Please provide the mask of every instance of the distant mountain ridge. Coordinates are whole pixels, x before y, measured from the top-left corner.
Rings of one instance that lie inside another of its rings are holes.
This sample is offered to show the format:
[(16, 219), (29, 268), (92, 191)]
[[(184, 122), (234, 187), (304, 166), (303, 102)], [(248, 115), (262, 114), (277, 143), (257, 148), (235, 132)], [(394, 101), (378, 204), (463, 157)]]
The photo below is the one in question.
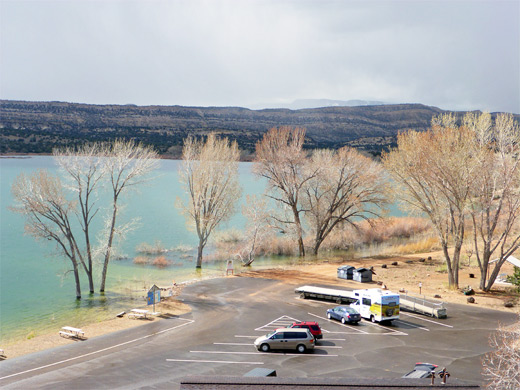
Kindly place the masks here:
[(346, 101), (342, 100), (320, 99), (298, 99), (290, 103), (264, 104), (263, 105), (259, 104), (251, 106), (254, 109), (277, 108), (285, 108), (293, 110), (316, 108), (333, 107), (350, 107), (357, 106), (378, 105), (382, 105), (389, 104), (380, 101), (358, 100), (348, 100)]
[(410, 129), (424, 130), (429, 127), (432, 116), (445, 112), (439, 108), (416, 104), (374, 105), (350, 107), (328, 107), (296, 110), (282, 109), (272, 109), (254, 110), (237, 107), (136, 106), (132, 105), (97, 105), (57, 102), (36, 102), (0, 100), (0, 153), (51, 153), (53, 146), (72, 145), (95, 141), (106, 141), (116, 138), (131, 138), (154, 146), (162, 156), (176, 158), (180, 157), (184, 138), (188, 135), (204, 135), (212, 131), (237, 141), (244, 152), (243, 159), (249, 159), (256, 143), (266, 131), (273, 127), (286, 126), (306, 127), (307, 131), (306, 148), (338, 148), (348, 144), (375, 155), (379, 154), (383, 148), (394, 145), (398, 132)]

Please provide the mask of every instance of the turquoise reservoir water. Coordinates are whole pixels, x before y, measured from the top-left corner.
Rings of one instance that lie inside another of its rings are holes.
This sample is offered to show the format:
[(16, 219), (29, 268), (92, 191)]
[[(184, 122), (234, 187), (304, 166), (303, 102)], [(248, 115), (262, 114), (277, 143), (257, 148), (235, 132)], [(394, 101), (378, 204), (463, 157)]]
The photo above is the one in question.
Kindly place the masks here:
[[(121, 244), (118, 255), (123, 259), (112, 261), (109, 266), (107, 292), (103, 297), (97, 293), (90, 297), (86, 280), (82, 280), (83, 300), (75, 301), (73, 274), (65, 272), (71, 269), (70, 262), (59, 257), (50, 242), (38, 242), (32, 237), (24, 234), (24, 218), (7, 209), (13, 203), (10, 189), (14, 179), (21, 173), (30, 173), (42, 168), (57, 173), (57, 168), (52, 157), (40, 156), (28, 158), (0, 158), (0, 322), (0, 341), (5, 342), (12, 338), (27, 337), (32, 331), (37, 334), (63, 325), (80, 326), (87, 321), (100, 320), (111, 317), (116, 313), (144, 303), (144, 288), (149, 288), (152, 283), (163, 285), (170, 284), (174, 279), (177, 283), (224, 274), (224, 265), (220, 262), (207, 262), (200, 273), (195, 272), (194, 255), (197, 241), (196, 234), (187, 230), (184, 219), (175, 207), (175, 198), (185, 196), (178, 181), (178, 161), (162, 159), (160, 167), (153, 175), (154, 179), (142, 186), (139, 192), (128, 194), (122, 199), (126, 206), (121, 215), (122, 221), (137, 217), (141, 219), (136, 230), (132, 231)], [(166, 254), (172, 265), (161, 269), (151, 265), (134, 264), (133, 259), (137, 256), (136, 247), (143, 243), (154, 244), (157, 240), (167, 249), (179, 248)], [(265, 184), (251, 176), (251, 163), (241, 163), (239, 169), (244, 194), (261, 194)], [(223, 229), (234, 227), (241, 229), (244, 225), (244, 219), (239, 212)], [(96, 289), (100, 286), (97, 279)], [(210, 246), (206, 253), (212, 251)]]
[[(179, 185), (178, 172), (180, 161), (162, 160), (159, 169), (152, 174), (155, 178), (141, 187), (139, 192), (126, 194), (122, 201), (126, 206), (120, 215), (121, 222), (136, 217), (140, 218), (139, 224), (120, 245), (118, 256), (120, 260), (110, 261), (106, 295), (100, 296), (97, 292), (92, 296), (88, 296), (88, 286), (86, 280), (82, 280), (83, 299), (76, 302), (73, 275), (66, 272), (71, 269), (70, 262), (59, 257), (50, 242), (38, 242), (32, 237), (24, 234), (24, 217), (7, 210), (13, 203), (10, 189), (15, 178), (22, 172), (28, 174), (44, 168), (56, 174), (57, 168), (52, 157), (39, 156), (28, 158), (0, 158), (0, 345), (12, 339), (24, 338), (31, 334), (37, 334), (53, 330), (64, 325), (81, 327), (86, 323), (111, 318), (121, 311), (145, 304), (145, 291), (154, 283), (158, 285), (169, 285), (174, 279), (177, 283), (224, 275), (225, 269), (223, 262), (204, 262), (202, 271), (195, 272), (196, 234), (187, 230), (184, 219), (175, 207), (175, 198), (186, 196)], [(165, 255), (171, 264), (163, 269), (149, 264), (134, 264), (134, 258), (143, 255), (135, 251), (142, 242), (152, 245), (159, 241), (168, 251)], [(239, 163), (240, 180), (243, 188), (243, 203), (246, 195), (263, 193), (266, 183), (256, 179), (251, 173), (251, 163)], [(298, 259), (274, 257), (256, 259), (252, 269), (302, 261)], [(239, 211), (222, 229), (243, 229), (245, 221)], [(391, 215), (403, 215), (394, 206), (391, 211)], [(212, 252), (210, 243), (204, 254)], [(235, 269), (239, 271), (240, 265), (235, 262)], [(99, 289), (99, 277), (95, 287)], [(96, 226), (101, 226), (101, 220)]]

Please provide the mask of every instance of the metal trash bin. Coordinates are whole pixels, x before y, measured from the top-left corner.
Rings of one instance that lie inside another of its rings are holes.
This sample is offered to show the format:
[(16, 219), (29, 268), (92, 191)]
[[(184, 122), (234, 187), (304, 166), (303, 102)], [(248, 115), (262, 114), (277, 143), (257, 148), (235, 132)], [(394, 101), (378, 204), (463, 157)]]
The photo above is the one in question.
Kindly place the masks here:
[(363, 283), (372, 281), (372, 271), (369, 269), (362, 267), (361, 267), (353, 271), (353, 280)]
[(340, 278), (344, 279), (348, 279), (352, 280), (353, 278), (353, 273), (355, 269), (355, 267), (349, 265), (345, 265), (337, 268), (337, 277)]

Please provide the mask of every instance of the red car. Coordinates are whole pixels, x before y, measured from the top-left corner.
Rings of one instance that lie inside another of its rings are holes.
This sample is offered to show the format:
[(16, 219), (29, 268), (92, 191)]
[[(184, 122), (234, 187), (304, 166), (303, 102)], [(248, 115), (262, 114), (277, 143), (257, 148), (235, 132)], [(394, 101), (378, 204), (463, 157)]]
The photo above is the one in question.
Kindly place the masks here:
[(315, 340), (320, 339), (324, 338), (323, 337), (320, 326), (317, 322), (313, 322), (306, 321), (302, 322), (295, 322), (290, 325), (287, 326), (287, 328), (304, 328), (309, 329), (310, 333), (313, 335)]

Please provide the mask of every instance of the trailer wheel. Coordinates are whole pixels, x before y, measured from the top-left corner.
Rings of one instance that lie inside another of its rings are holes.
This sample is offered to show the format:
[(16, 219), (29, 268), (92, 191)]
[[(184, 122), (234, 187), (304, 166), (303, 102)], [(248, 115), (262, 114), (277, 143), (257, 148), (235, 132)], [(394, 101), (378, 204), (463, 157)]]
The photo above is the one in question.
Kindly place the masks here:
[(343, 299), (340, 298), (336, 299), (336, 303), (339, 304), (343, 303), (342, 302), (342, 300)]

